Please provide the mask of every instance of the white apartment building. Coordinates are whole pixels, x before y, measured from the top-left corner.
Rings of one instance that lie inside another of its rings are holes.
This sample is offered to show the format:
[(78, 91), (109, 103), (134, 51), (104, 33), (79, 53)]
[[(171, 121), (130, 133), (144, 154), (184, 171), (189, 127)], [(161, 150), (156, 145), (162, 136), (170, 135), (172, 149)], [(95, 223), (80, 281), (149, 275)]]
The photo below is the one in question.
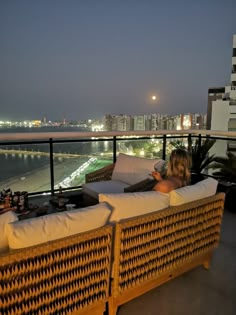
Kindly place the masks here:
[(161, 128), (161, 122), (163, 118), (163, 115), (162, 115), (158, 113), (152, 113), (154, 114), (147, 115), (146, 126), (147, 126), (146, 130), (160, 130)]
[(116, 118), (116, 123), (117, 121), (116, 128), (117, 126), (116, 130), (121, 131), (129, 131), (131, 127), (131, 117), (127, 115), (117, 115)]
[[(236, 131), (236, 33), (233, 37), (233, 43), (232, 64), (231, 77), (230, 84), (222, 88), (209, 89), (208, 95), (208, 116), (211, 111), (211, 113), (210, 128), (207, 128), (212, 130), (231, 131)], [(226, 141), (217, 141), (215, 148), (215, 153), (218, 155), (222, 155), (222, 153), (227, 151), (227, 149), (230, 149), (230, 142), (228, 147)], [(209, 106), (212, 108), (209, 112)], [(222, 89), (224, 89), (224, 93), (222, 93)]]
[(133, 117), (134, 123), (134, 131), (138, 131), (139, 130), (144, 131), (145, 129), (145, 124), (146, 118), (145, 120), (146, 116), (144, 115), (137, 115), (139, 116), (135, 116)]
[(205, 129), (206, 125), (206, 114), (193, 113), (189, 113), (187, 114), (181, 114), (177, 116), (174, 117), (175, 121), (175, 125), (172, 126), (174, 127), (173, 129), (179, 130), (198, 129)]

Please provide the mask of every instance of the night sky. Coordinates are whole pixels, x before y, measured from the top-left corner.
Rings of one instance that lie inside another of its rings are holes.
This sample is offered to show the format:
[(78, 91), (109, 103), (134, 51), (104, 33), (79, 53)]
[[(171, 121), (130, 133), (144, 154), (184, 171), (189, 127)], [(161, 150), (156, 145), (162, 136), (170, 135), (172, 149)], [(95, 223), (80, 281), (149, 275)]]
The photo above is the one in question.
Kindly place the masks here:
[[(105, 114), (128, 114), (132, 115), (156, 113), (164, 114), (195, 113), (207, 113), (207, 88), (229, 85), (231, 71), (233, 34), (236, 34), (236, 0), (171, 0), (103, 0), (0, 0), (0, 120), (42, 119), (45, 115), (48, 120), (76, 120), (92, 118), (102, 119)], [(158, 96), (156, 102), (151, 99), (152, 95)]]

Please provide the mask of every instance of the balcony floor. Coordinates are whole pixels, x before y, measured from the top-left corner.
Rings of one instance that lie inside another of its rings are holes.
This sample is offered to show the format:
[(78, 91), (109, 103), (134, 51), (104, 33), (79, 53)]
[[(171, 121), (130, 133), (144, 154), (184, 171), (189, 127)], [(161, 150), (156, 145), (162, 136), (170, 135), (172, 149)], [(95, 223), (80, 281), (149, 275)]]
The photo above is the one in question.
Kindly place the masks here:
[(163, 315), (183, 315), (187, 314), (196, 315), (236, 315), (236, 215), (225, 210), (224, 214), (223, 221), (220, 245), (215, 251), (212, 261), (210, 269), (206, 270), (202, 267), (197, 268), (129, 302), (121, 306), (118, 310), (117, 315), (154, 315), (158, 314)]

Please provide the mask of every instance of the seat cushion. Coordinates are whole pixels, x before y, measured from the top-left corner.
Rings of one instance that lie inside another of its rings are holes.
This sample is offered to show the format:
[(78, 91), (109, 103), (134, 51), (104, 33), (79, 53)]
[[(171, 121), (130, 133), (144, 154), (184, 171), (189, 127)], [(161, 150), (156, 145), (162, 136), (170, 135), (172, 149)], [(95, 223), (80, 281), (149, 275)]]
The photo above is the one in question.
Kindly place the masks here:
[(112, 213), (109, 219), (110, 222), (118, 222), (123, 219), (133, 217), (163, 209), (169, 206), (169, 194), (165, 194), (155, 191), (150, 191), (146, 192), (139, 192), (120, 194), (99, 194), (99, 202), (105, 202), (112, 208)]
[(104, 203), (89, 207), (51, 214), (26, 220), (14, 222), (7, 225), (7, 234), (9, 246), (10, 249), (18, 249), (33, 246), (42, 243), (65, 237), (90, 230), (98, 228), (106, 224), (111, 213), (110, 208)]
[(125, 188), (129, 187), (129, 185), (123, 182), (114, 180), (109, 180), (107, 181), (91, 182), (84, 184), (82, 188), (82, 192), (98, 200), (98, 197), (100, 193), (123, 193)]
[(218, 181), (210, 177), (197, 183), (196, 184), (187, 186), (174, 190), (169, 193), (170, 195), (170, 205), (173, 206), (179, 205), (200, 199), (211, 196), (215, 194), (217, 189)]
[(165, 161), (160, 159), (151, 159), (136, 157), (120, 153), (117, 159), (112, 175), (112, 180), (119, 181), (132, 185), (144, 180), (150, 176), (150, 173), (156, 169), (157, 171), (161, 171), (165, 164)]

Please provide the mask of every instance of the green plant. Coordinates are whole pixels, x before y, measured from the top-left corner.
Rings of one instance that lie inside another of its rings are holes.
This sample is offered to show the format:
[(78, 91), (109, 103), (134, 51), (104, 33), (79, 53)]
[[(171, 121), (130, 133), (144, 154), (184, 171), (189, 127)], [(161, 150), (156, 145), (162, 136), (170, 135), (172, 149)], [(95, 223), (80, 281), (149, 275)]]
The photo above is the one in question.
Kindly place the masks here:
[(181, 149), (186, 149), (185, 145), (184, 145), (183, 141), (177, 140), (172, 140), (174, 141), (170, 141), (170, 146), (174, 147), (176, 149), (180, 148)]
[(212, 174), (217, 177), (221, 180), (233, 183), (236, 183), (236, 157), (233, 153), (228, 151), (226, 154), (228, 156), (224, 157), (216, 156), (213, 158), (214, 163), (212, 163), (209, 167), (209, 168), (217, 170), (212, 173)]
[(236, 156), (232, 152), (228, 151), (225, 157), (222, 157), (218, 156), (214, 157), (214, 162), (210, 166), (211, 169), (216, 170), (211, 174), (217, 177), (219, 181), (218, 190), (226, 193), (225, 200), (225, 208), (229, 210), (231, 212), (236, 213), (235, 203), (236, 185)]
[(204, 169), (209, 168), (209, 166), (214, 160), (215, 154), (209, 155), (209, 152), (211, 148), (212, 148), (216, 141), (215, 139), (207, 139), (202, 141), (196, 140), (196, 141), (194, 145), (190, 145), (190, 152), (192, 156), (192, 167), (191, 169), (192, 173), (200, 174)]

